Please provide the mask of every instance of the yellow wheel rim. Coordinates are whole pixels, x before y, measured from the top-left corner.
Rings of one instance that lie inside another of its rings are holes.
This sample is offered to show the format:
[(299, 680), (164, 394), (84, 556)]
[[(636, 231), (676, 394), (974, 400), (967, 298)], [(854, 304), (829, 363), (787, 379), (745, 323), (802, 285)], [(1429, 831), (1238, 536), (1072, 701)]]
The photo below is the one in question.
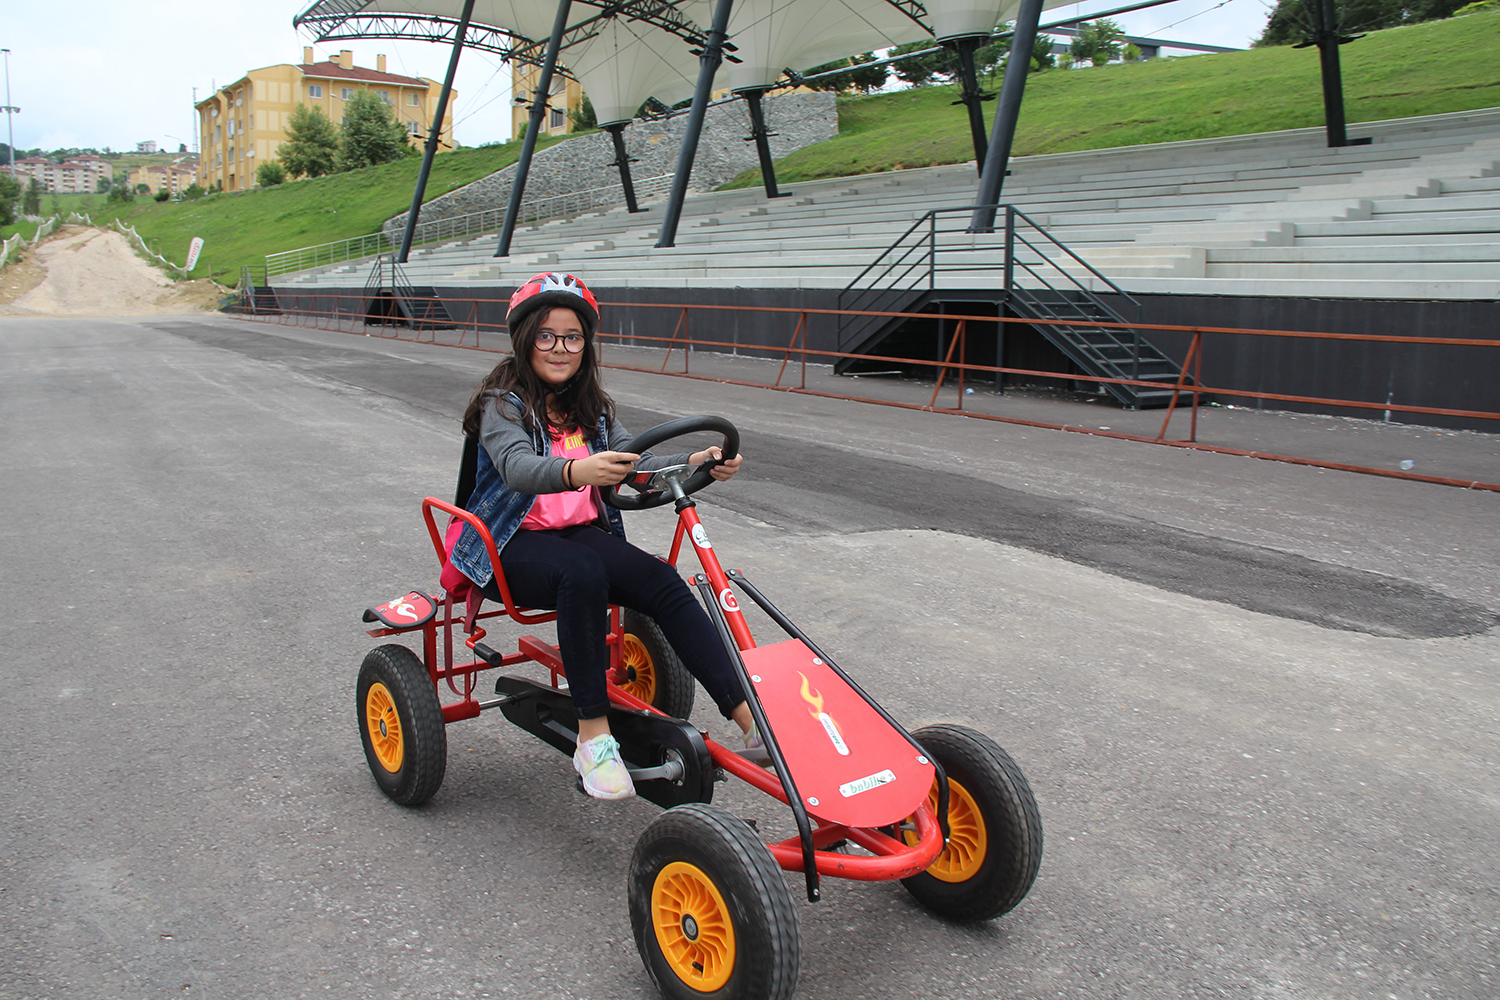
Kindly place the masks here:
[(627, 671), (627, 679), (622, 688), (646, 703), (652, 704), (656, 695), (657, 680), (654, 662), (649, 652), (639, 638), (631, 633), (626, 633), (621, 639), (621, 649), (622, 661)]
[(400, 771), (404, 757), (404, 747), (401, 726), (394, 699), (385, 684), (375, 682), (368, 690), (365, 701), (366, 726), (376, 758), (384, 769), (394, 774)]
[(696, 866), (682, 862), (673, 862), (661, 870), (654, 882), (651, 899), (651, 913), (657, 941), (669, 967), (678, 979), (695, 990), (707, 993), (720, 989), (728, 982), (735, 964), (735, 933), (725, 901), (711, 880)]
[[(950, 835), (948, 846), (927, 869), (927, 873), (944, 882), (955, 883), (966, 881), (977, 874), (987, 855), (987, 831), (983, 817), (974, 798), (959, 782), (949, 779), (949, 811), (948, 816)], [(928, 798), (928, 807), (936, 814), (938, 803), (937, 785), (935, 781)], [(903, 835), (909, 846), (917, 843), (916, 834), (908, 829)]]

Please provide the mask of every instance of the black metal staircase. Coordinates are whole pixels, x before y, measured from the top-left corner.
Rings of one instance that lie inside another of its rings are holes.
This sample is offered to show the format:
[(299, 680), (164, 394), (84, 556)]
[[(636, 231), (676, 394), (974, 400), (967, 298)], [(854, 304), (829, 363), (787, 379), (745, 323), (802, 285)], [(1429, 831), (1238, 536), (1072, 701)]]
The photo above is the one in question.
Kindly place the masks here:
[(264, 277), (262, 284), (254, 284), (252, 270), (249, 265), (244, 264), (238, 289), (238, 297), (230, 311), (254, 315), (280, 315), (279, 303), (274, 289)]
[[(1036, 321), (1032, 326), (1087, 377), (1161, 382), (1162, 389), (1104, 381), (1099, 384), (1128, 410), (1167, 405), (1182, 368), (1129, 326), (1140, 321), (1139, 302), (1014, 207), (1005, 205), (1005, 233), (973, 234), (967, 230), (975, 206), (928, 211), (840, 293), (839, 309), (873, 313), (943, 311), (964, 312), (964, 303), (991, 302), (1003, 313)], [(838, 350), (845, 354), (878, 354), (882, 344), (912, 320), (880, 315), (840, 316)], [(1124, 318), (1090, 287), (1089, 275), (1133, 308), (1133, 320)], [(842, 374), (859, 364), (857, 358), (845, 357), (836, 362), (835, 371)]]
[(456, 325), (433, 286), (411, 286), (393, 255), (385, 254), (376, 258), (364, 289), (364, 319), (367, 324), (405, 326), (415, 330), (451, 329)]

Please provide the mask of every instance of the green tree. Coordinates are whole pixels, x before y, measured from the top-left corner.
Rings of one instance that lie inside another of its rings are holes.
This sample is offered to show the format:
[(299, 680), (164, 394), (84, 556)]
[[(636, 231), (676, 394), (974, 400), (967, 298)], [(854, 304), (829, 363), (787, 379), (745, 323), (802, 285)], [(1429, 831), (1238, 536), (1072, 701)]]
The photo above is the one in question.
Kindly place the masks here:
[(110, 204), (130, 202), (134, 200), (135, 194), (127, 184), (122, 183), (111, 186), (106, 201)]
[(195, 183), (190, 185), (182, 191), (182, 201), (195, 200), (203, 197), (206, 193), (205, 188)]
[(280, 162), (273, 160), (269, 160), (260, 164), (255, 172), (258, 185), (262, 187), (278, 186), (286, 180), (286, 171)]
[(820, 90), (841, 91), (853, 90), (866, 94), (878, 90), (885, 85), (889, 74), (888, 65), (874, 66), (863, 66), (877, 60), (873, 52), (866, 52), (810, 68), (804, 75), (809, 77), (849, 67), (848, 71), (811, 81), (806, 85)]
[(277, 157), (291, 177), (319, 177), (334, 171), (339, 155), (339, 130), (320, 108), (298, 105), (291, 113), (288, 123), (288, 139), (278, 148)]
[[(1445, 18), (1453, 15), (1468, 0), (1334, 0), (1341, 33), (1355, 33)], [(1296, 44), (1309, 40), (1316, 22), (1316, 11), (1309, 11), (1305, 0), (1280, 0), (1268, 16), (1262, 35), (1252, 44), (1256, 47)], [(1320, 5), (1322, 0), (1309, 0)]]
[(346, 103), (341, 132), (341, 151), (338, 168), (346, 171), (397, 160), (406, 156), (409, 148), (407, 129), (392, 114), (386, 103), (371, 90), (356, 90), (352, 99)]
[(1031, 63), (1031, 72), (1037, 72), (1056, 67), (1056, 59), (1053, 50), (1055, 44), (1054, 39), (1046, 35), (1037, 35), (1033, 45)]
[(1123, 48), (1121, 57), (1123, 62), (1137, 62), (1141, 61), (1143, 57), (1140, 48), (1133, 43), (1127, 43)]
[(35, 216), (41, 214), (42, 189), (37, 179), (33, 176), (29, 181), (24, 193), (23, 208), (24, 214)]
[(100, 176), (96, 183), (96, 193), (104, 193), (110, 190), (112, 183), (112, 177)]
[(154, 200), (157, 202), (166, 202), (171, 198), (171, 194), (170, 190), (166, 188), (163, 188), (154, 195)]
[(597, 128), (597, 118), (595, 110), (588, 95), (584, 92), (578, 107), (567, 112), (572, 132), (581, 132)]
[(0, 173), (0, 226), (6, 226), (14, 223), (16, 216), (16, 202), (21, 196), (21, 185), (7, 173)]
[[(914, 86), (951, 82), (959, 77), (960, 63), (957, 54), (950, 48), (941, 48), (934, 52), (890, 64), (894, 76)], [(974, 51), (976, 77), (993, 77), (1009, 49), (1009, 39), (994, 39)], [(930, 39), (894, 47), (889, 54), (895, 56), (935, 47), (937, 42)]]
[[(956, 69), (956, 61), (949, 50), (941, 49), (928, 54), (905, 59), (889, 64), (895, 76), (913, 86), (924, 86), (934, 82), (946, 81)], [(934, 47), (936, 43), (929, 39), (897, 45), (889, 51), (891, 56), (900, 56)]]
[(1070, 49), (1075, 64), (1087, 61), (1096, 66), (1104, 65), (1121, 54), (1121, 44), (1126, 34), (1112, 19), (1102, 18), (1081, 25)]

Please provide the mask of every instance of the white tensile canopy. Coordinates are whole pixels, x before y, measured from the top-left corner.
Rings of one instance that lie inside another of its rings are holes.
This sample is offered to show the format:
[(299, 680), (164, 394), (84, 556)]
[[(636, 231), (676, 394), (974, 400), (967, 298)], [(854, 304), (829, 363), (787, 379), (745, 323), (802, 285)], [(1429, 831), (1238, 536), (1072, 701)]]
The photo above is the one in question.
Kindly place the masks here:
[[(938, 39), (988, 34), (1007, 15), (1011, 15), (1020, 0), (928, 0), (924, 5), (902, 0), (734, 0), (727, 36), (734, 49), (725, 74), (731, 90), (772, 87), (787, 68), (800, 71), (846, 56), (930, 37)], [(610, 3), (599, 0), (574, 0), (559, 64), (576, 76), (589, 95), (601, 125), (627, 121), (648, 97), (670, 105), (692, 94), (698, 71), (697, 49), (712, 19), (714, 0), (639, 0)], [(558, 5), (548, 0), (474, 0), (472, 21), (536, 43), (530, 58), (537, 59), (553, 27)], [(380, 15), (461, 19), (465, 0), (319, 0), (297, 20), (338, 15), (353, 19)], [(678, 32), (663, 30), (662, 21), (683, 26)], [(1066, 0), (1044, 0), (1048, 8)]]

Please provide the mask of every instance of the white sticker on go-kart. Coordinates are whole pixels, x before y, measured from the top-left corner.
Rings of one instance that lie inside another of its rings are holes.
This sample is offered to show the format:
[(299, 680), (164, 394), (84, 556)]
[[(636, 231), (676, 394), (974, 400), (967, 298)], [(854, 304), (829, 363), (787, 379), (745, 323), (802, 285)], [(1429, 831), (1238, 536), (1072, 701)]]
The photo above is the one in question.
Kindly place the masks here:
[(849, 756), (849, 750), (832, 718), (826, 713), (819, 713), (817, 717), (834, 746), (840, 755)]
[(740, 612), (735, 595), (730, 588), (726, 587), (719, 593), (719, 602), (724, 611), (728, 613), (738, 613)]
[(693, 543), (698, 547), (702, 549), (711, 549), (712, 546), (702, 525), (698, 524), (693, 526), (691, 530), (691, 535)]
[(847, 798), (897, 780), (891, 770), (886, 769), (872, 775), (849, 782), (839, 786), (840, 795)]

